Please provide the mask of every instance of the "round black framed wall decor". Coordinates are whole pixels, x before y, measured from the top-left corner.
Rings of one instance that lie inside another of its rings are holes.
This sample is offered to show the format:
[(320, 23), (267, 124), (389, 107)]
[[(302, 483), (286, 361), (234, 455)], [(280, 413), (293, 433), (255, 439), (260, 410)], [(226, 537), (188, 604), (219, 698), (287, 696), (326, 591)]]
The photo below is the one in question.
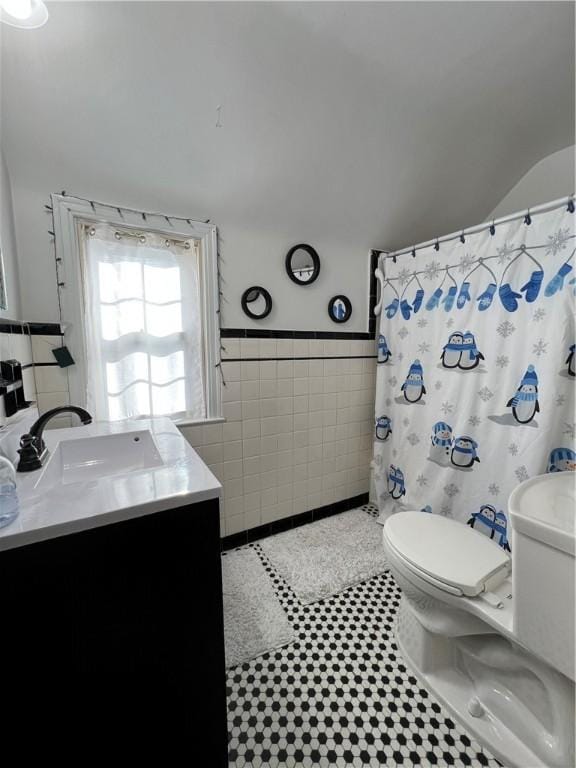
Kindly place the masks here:
[(344, 323), (348, 321), (352, 314), (352, 306), (350, 300), (345, 295), (337, 295), (330, 299), (328, 306), (328, 313), (331, 320), (337, 323)]
[(244, 312), (248, 317), (257, 320), (263, 319), (269, 315), (272, 309), (272, 299), (270, 293), (264, 288), (260, 286), (252, 286), (243, 293), (241, 300), (241, 305)]
[(309, 285), (317, 279), (320, 272), (320, 259), (316, 250), (311, 246), (307, 244), (299, 244), (292, 247), (287, 253), (285, 263), (286, 271), (291, 280), (298, 285)]

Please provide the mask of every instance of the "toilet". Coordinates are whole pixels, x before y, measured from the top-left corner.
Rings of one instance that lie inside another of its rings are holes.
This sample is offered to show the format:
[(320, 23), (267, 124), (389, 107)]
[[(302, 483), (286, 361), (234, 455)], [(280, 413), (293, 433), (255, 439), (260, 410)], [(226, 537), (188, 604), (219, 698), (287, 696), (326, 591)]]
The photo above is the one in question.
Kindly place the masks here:
[(566, 472), (535, 477), (516, 488), (509, 498), (509, 515), (512, 526), (512, 551), (511, 556), (485, 535), (455, 520), (418, 511), (393, 513), (384, 524), (383, 541), (390, 568), (403, 593), (395, 629), (399, 648), (420, 680), (489, 751), (507, 766), (561, 768), (575, 766), (574, 741), (575, 506), (574, 473)]

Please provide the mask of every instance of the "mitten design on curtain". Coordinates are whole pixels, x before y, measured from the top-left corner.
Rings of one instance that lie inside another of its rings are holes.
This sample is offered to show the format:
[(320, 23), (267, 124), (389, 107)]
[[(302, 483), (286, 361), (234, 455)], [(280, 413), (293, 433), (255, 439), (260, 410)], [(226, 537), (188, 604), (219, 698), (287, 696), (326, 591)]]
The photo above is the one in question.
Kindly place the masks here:
[(483, 293), (477, 297), (479, 311), (485, 311), (491, 306), (495, 292), (497, 287), (495, 283), (490, 283)]
[(563, 288), (565, 276), (569, 274), (573, 267), (566, 261), (560, 268), (552, 279), (550, 280), (545, 289), (545, 297), (551, 297)]

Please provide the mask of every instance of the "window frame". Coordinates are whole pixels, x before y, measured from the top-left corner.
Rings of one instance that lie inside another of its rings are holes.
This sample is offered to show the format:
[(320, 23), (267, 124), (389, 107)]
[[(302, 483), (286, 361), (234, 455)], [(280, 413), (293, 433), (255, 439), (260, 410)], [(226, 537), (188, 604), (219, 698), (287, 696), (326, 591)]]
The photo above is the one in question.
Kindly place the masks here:
[(52, 194), (56, 255), (58, 260), (59, 290), (64, 340), (77, 364), (68, 368), (71, 402), (82, 406), (86, 405), (87, 377), (85, 346), (86, 336), (82, 271), (82, 244), (80, 238), (81, 224), (94, 223), (153, 232), (171, 238), (194, 239), (198, 242), (200, 267), (199, 273), (202, 331), (202, 355), (204, 367), (204, 381), (206, 416), (200, 421), (186, 417), (171, 417), (179, 426), (222, 420), (222, 397), (218, 366), (220, 362), (219, 295), (217, 257), (217, 227), (211, 224), (190, 220), (190, 224), (170, 219), (171, 225), (167, 227), (151, 223), (162, 218), (148, 213), (146, 221), (138, 220), (138, 216), (113, 207), (106, 207), (75, 198)]

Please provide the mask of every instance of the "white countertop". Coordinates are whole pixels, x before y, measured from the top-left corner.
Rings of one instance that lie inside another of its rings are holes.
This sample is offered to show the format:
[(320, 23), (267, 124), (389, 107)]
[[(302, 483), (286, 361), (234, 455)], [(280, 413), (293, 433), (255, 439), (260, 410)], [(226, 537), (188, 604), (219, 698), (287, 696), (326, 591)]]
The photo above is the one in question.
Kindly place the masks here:
[(127, 474), (100, 478), (92, 481), (36, 488), (45, 467), (33, 472), (17, 474), (20, 513), (14, 521), (0, 530), (0, 551), (161, 511), (220, 497), (222, 488), (219, 482), (191, 447), (169, 418), (156, 418), (109, 422), (102, 422), (66, 429), (44, 430), (44, 439), (49, 451), (53, 452), (60, 441), (149, 429), (164, 465), (131, 472)]

